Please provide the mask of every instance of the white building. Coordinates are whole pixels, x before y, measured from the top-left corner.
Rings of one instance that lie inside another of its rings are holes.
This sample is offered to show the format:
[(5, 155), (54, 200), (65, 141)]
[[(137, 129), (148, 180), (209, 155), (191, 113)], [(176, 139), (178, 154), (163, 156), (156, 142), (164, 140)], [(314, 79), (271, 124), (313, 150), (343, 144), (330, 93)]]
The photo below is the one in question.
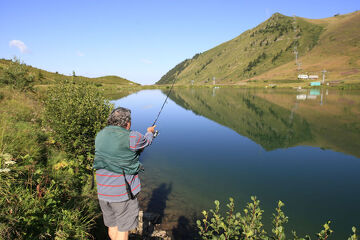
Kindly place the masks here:
[(298, 79), (309, 79), (309, 76), (306, 74), (299, 74), (298, 77)]
[(297, 95), (296, 98), (298, 100), (306, 100), (306, 96), (307, 98), (306, 94), (299, 94), (301, 95)]
[(317, 79), (315, 80), (319, 79), (319, 76), (317, 75), (309, 75), (308, 78), (311, 79)]

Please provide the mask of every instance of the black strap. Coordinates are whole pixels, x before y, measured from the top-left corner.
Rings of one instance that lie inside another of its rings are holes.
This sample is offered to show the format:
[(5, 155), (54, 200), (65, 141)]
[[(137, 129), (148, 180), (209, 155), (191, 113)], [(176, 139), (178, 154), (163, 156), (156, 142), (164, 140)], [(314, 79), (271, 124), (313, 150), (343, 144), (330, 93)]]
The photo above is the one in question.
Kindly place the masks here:
[(122, 170), (125, 183), (127, 192), (129, 199), (133, 200), (134, 198), (135, 200), (135, 197), (132, 192), (131, 189), (130, 185), (127, 180), (125, 174), (124, 170)]
[(95, 180), (94, 177), (95, 179), (94, 174), (94, 170), (91, 170), (92, 177), (91, 186), (91, 190), (93, 190), (95, 184)]

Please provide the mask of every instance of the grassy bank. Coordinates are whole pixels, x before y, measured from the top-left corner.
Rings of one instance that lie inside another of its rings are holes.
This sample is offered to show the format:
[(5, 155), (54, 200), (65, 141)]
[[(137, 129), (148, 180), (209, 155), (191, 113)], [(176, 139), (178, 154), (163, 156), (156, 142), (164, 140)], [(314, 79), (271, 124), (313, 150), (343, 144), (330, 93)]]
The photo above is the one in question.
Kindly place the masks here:
[(54, 139), (50, 130), (43, 121), (43, 104), (37, 93), (26, 93), (4, 86), (0, 91), (0, 103), (2, 107), (0, 113), (0, 206), (0, 239), (86, 239), (91, 238), (90, 232), (98, 212), (93, 190), (89, 186), (89, 175), (85, 175), (72, 166), (78, 159), (70, 157)]

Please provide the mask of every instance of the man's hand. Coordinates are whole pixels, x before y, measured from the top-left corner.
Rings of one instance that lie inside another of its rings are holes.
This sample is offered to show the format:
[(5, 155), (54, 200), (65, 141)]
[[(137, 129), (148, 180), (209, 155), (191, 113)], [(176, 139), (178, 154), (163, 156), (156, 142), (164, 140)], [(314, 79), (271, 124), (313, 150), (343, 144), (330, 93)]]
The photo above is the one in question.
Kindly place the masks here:
[(147, 132), (151, 132), (154, 133), (155, 131), (155, 129), (156, 125), (155, 125), (151, 127), (149, 127), (147, 128)]

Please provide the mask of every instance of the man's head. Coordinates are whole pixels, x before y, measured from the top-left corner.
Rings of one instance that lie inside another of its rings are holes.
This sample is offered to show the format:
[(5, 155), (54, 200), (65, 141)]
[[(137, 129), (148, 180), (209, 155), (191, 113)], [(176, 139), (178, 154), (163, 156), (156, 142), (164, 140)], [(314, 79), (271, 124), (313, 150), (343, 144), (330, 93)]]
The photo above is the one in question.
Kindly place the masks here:
[(128, 129), (130, 129), (131, 119), (131, 110), (125, 108), (119, 107), (112, 111), (107, 120), (107, 124), (109, 125), (118, 126)]

